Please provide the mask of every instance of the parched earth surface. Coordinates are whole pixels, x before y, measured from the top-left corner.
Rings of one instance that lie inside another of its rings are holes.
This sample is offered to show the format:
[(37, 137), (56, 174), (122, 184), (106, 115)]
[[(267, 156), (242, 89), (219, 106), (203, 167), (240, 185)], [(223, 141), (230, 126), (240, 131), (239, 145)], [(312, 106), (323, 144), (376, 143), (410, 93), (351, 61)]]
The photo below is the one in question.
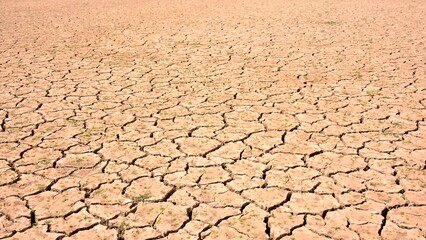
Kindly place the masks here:
[(0, 238), (13, 239), (267, 239), (424, 239), (426, 235), (426, 93), (425, 0), (340, 1), (336, 0), (293, 1), (227, 0), (95, 0), (91, 1), (63, 0), (0, 0)]

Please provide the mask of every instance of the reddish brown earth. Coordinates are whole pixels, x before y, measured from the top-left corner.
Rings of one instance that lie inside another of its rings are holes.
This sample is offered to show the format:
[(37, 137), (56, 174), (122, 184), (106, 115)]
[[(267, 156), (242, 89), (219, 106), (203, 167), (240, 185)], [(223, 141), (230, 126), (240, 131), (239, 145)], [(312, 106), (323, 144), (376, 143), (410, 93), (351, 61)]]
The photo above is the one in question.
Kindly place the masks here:
[(424, 239), (426, 235), (426, 101), (425, 0), (340, 1), (336, 0), (293, 1), (227, 0), (116, 0), (21, 0), (0, 0), (0, 238), (19, 239), (343, 239)]

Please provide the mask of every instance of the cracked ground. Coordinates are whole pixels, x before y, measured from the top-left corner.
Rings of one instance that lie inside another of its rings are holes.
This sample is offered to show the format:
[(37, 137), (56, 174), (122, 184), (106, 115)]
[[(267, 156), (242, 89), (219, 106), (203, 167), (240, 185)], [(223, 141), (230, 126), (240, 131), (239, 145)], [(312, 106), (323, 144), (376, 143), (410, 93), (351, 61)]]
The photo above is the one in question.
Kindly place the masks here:
[(0, 239), (83, 239), (207, 239), (390, 239), (424, 239), (426, 235), (426, 95), (425, 2), (421, 0), (346, 1), (328, 0), (299, 1), (161, 0), (95, 0), (91, 1), (59, 0), (0, 0)]

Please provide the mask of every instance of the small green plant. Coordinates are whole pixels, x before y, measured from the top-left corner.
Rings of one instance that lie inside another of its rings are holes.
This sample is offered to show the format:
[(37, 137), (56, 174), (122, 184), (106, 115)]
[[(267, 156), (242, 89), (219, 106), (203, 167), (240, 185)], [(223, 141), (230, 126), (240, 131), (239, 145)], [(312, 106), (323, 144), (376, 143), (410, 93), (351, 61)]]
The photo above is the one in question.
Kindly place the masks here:
[(377, 91), (375, 90), (367, 90), (367, 94), (371, 96), (373, 96), (377, 94)]
[(340, 23), (336, 21), (335, 21), (324, 21), (323, 24), (330, 25), (336, 25)]
[(143, 194), (133, 197), (133, 201), (138, 202), (144, 201), (150, 198), (151, 196), (150, 194), (146, 193), (144, 194)]
[(362, 76), (361, 72), (358, 70), (353, 74), (353, 78), (354, 77), (357, 79), (361, 78)]
[(119, 230), (124, 230), (129, 227), (129, 223), (128, 225), (125, 221), (122, 221), (119, 226), (119, 228), (118, 226)]
[(201, 45), (199, 42), (192, 42), (190, 45), (193, 47), (197, 47)]
[(308, 78), (308, 74), (307, 72), (304, 76), (303, 74), (303, 78), (307, 80)]
[(68, 119), (68, 122), (74, 125), (77, 124), (77, 121), (72, 119)]
[(390, 130), (388, 129), (383, 129), (382, 132), (382, 134), (387, 135), (391, 134)]

